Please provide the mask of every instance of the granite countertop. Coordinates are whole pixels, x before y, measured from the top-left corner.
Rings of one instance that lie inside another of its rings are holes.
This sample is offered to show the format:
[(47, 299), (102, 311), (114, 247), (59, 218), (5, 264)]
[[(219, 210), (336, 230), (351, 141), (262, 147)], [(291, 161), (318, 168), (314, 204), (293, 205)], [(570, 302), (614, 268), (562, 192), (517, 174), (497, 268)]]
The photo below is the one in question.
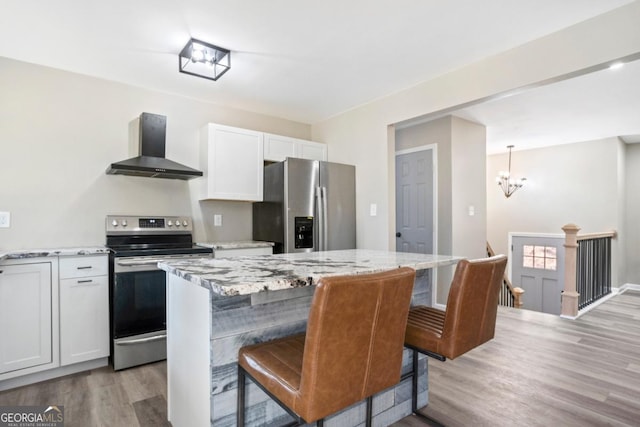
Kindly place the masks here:
[(274, 247), (274, 242), (258, 241), (225, 241), (223, 242), (213, 242), (197, 243), (197, 245), (213, 249), (214, 250), (239, 249), (259, 248), (268, 247)]
[(204, 287), (221, 296), (245, 295), (270, 290), (277, 290), (314, 285), (321, 277), (348, 274), (358, 274), (371, 273), (406, 266), (419, 270), (454, 264), (462, 258), (443, 255), (431, 255), (354, 249), (350, 250), (270, 255), (215, 259), (215, 258), (160, 261), (159, 268), (200, 286)]
[(110, 250), (103, 246), (99, 246), (95, 247), (85, 247), (63, 248), (31, 249), (5, 250), (0, 250), (0, 261), (15, 259), (19, 259), (43, 257), (70, 256), (76, 256), (104, 254), (108, 254)]

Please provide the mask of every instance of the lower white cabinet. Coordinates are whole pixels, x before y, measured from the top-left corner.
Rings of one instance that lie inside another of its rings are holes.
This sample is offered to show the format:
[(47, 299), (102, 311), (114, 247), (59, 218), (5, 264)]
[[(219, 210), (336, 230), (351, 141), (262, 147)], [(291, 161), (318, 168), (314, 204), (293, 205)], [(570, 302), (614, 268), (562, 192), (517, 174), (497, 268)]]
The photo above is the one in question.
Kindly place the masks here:
[(53, 362), (52, 336), (53, 332), (52, 311), (52, 262), (35, 262), (37, 263), (0, 264), (0, 374), (48, 364)]
[(109, 340), (109, 302), (108, 259), (106, 255), (93, 256), (60, 257), (60, 361), (62, 366), (109, 356), (110, 351)]

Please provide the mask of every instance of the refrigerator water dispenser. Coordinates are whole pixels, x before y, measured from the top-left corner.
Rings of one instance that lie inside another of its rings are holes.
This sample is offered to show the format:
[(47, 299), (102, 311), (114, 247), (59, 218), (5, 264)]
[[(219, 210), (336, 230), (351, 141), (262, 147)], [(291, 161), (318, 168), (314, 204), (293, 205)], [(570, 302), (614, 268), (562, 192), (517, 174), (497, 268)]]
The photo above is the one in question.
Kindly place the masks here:
[(294, 240), (296, 249), (300, 249), (313, 248), (313, 217), (294, 217), (295, 225), (295, 236)]

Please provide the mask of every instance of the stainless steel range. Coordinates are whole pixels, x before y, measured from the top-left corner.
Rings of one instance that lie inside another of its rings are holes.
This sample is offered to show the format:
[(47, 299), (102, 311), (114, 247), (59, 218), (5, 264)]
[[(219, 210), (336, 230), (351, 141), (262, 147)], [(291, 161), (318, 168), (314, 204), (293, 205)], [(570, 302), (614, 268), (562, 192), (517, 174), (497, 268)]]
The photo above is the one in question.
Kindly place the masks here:
[(118, 370), (150, 362), (166, 359), (166, 273), (157, 267), (159, 261), (166, 258), (203, 257), (211, 257), (212, 249), (193, 245), (192, 234), (193, 229), (191, 218), (186, 217), (138, 216), (106, 216), (106, 246), (111, 249), (110, 262), (110, 294), (111, 348), (111, 361), (114, 369)]

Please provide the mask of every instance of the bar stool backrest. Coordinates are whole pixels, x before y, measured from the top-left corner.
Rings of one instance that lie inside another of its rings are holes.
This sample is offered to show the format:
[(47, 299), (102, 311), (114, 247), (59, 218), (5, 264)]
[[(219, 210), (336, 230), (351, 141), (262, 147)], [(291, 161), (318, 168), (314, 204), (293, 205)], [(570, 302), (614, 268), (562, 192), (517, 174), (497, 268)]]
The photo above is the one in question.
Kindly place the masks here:
[(486, 258), (469, 261), (464, 259), (458, 263), (448, 296), (442, 335), (442, 355), (452, 359), (494, 338), (499, 294), (507, 261), (507, 256), (499, 255), (490, 258)]
[(319, 419), (349, 406), (393, 385), (398, 383), (401, 371), (404, 334), (416, 271), (409, 268), (401, 268), (383, 273), (322, 278), (316, 288), (308, 319), (300, 383), (301, 407), (298, 412), (307, 420)]

